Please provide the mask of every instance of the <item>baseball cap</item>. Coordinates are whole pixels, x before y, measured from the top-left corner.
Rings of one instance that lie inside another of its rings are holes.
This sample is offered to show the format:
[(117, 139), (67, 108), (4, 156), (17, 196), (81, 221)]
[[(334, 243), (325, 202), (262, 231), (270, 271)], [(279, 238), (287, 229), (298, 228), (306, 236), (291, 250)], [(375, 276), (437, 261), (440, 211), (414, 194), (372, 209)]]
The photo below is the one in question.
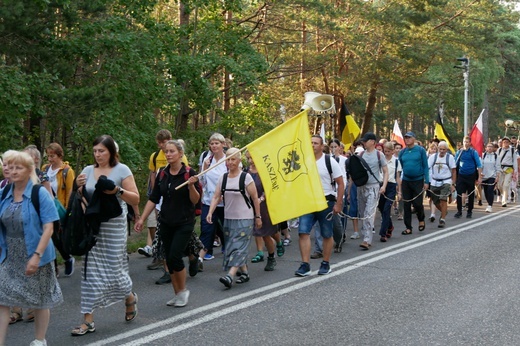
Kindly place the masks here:
[(503, 141), (505, 140), (510, 141), (510, 138), (506, 136), (502, 138), (502, 142)]
[(366, 133), (365, 133), (361, 139), (362, 142), (365, 142), (369, 140), (373, 140), (376, 141), (376, 137), (374, 133), (372, 132), (368, 132)]
[(405, 136), (403, 137), (411, 137), (416, 138), (415, 133), (411, 131), (409, 131), (403, 135)]

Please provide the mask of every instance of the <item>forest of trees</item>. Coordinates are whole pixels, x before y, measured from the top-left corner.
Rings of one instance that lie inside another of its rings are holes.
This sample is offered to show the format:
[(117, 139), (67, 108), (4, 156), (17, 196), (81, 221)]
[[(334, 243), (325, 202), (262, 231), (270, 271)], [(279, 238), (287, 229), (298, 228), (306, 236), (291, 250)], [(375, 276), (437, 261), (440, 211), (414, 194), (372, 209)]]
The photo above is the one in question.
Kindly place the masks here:
[[(145, 170), (148, 157), (155, 148), (154, 135), (159, 128), (169, 128), (176, 138), (186, 139), (190, 163), (203, 150), (210, 134), (217, 130), (241, 147), (299, 112), (304, 92), (311, 91), (334, 95), (337, 106), (342, 98), (363, 131), (371, 130), (388, 137), (397, 118), (402, 130), (415, 130), (421, 140), (431, 138), (438, 107), (443, 103), (445, 128), (459, 142), (463, 134), (464, 85), (462, 70), (454, 68), (458, 57), (470, 58), (470, 127), (484, 107), (489, 110), (485, 125), (493, 139), (504, 133), (504, 119), (520, 119), (520, 45), (519, 14), (514, 11), (516, 1), (477, 0), (185, 0), (5, 0), (0, 5), (0, 152), (34, 143), (41, 148), (54, 141), (61, 143), (66, 151), (66, 157), (77, 169), (91, 162), (91, 142), (98, 135), (110, 133), (118, 142), (125, 163), (135, 170)], [(338, 117), (326, 119), (330, 136), (338, 135)]]

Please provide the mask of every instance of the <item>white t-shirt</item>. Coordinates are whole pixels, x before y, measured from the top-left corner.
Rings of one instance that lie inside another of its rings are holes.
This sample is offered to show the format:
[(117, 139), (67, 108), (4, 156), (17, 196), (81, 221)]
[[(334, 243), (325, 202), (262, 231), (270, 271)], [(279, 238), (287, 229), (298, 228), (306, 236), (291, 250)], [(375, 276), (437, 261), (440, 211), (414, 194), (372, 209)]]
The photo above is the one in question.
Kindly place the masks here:
[[(326, 166), (325, 159), (325, 154), (321, 154), (323, 155), (316, 161), (317, 166), (324, 192), (324, 196), (331, 195), (337, 196), (336, 188), (332, 186), (331, 181), (331, 176), (328, 171)], [(332, 178), (334, 179), (342, 177), (342, 171), (339, 165), (335, 160), (335, 159), (331, 157)]]
[(449, 154), (445, 154), (444, 157), (440, 157), (440, 155), (437, 155), (437, 159), (435, 154), (432, 154), (428, 159), (428, 165), (430, 168), (430, 180), (431, 186), (439, 187), (445, 184), (452, 184), (453, 182), (451, 178), (452, 174), (451, 169), (456, 167), (455, 161), (453, 155)]
[(51, 165), (48, 166), (47, 174), (51, 187), (55, 195), (57, 194), (58, 188), (57, 184), (57, 180), (56, 176), (61, 167), (56, 168), (58, 169), (53, 170)]
[[(235, 177), (227, 177), (226, 188), (224, 195), (225, 202), (224, 209), (224, 213), (225, 219), (233, 220), (248, 219), (254, 219), (254, 212), (253, 207), (249, 208), (246, 203), (244, 198), (240, 191), (229, 191), (230, 189), (235, 190), (239, 190), (239, 185), (240, 173)], [(247, 186), (252, 183), (254, 184), (252, 176), (247, 172), (244, 185), (246, 190), (245, 192), (248, 199), (250, 197), (247, 191)], [(221, 190), (223, 175), (219, 178), (216, 187)]]
[[(340, 155), (333, 158), (339, 164), (340, 168), (342, 171), (343, 180), (345, 187), (347, 182), (346, 173), (346, 168), (345, 163), (347, 159), (345, 156)], [(339, 159), (339, 162), (336, 160)], [(331, 157), (332, 159), (332, 156)]]
[[(398, 158), (392, 155), (390, 159), (387, 162), (388, 178), (388, 182), (393, 183), (397, 183), (396, 178), (397, 175), (401, 176), (400, 175), (400, 172), (402, 169), (399, 163)], [(396, 164), (397, 162), (397, 174), (396, 176)]]
[[(224, 162), (213, 169), (209, 171), (201, 177), (201, 181), (203, 188), (202, 204), (209, 205), (211, 204), (211, 200), (215, 192), (217, 183), (222, 175), (227, 172), (227, 168)], [(224, 155), (221, 159), (217, 161), (213, 156), (212, 161), (210, 164), (210, 168), (219, 162), (225, 160), (226, 156)], [(223, 206), (223, 204), (218, 204), (218, 206)]]

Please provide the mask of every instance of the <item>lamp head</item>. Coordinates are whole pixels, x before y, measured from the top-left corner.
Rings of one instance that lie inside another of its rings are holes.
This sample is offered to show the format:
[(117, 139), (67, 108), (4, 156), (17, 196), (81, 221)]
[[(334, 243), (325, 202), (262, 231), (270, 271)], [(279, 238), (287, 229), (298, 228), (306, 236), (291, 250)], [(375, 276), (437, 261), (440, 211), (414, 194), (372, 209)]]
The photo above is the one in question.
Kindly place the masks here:
[(511, 119), (507, 119), (505, 122), (506, 129), (507, 128), (516, 129), (516, 125), (515, 121)]

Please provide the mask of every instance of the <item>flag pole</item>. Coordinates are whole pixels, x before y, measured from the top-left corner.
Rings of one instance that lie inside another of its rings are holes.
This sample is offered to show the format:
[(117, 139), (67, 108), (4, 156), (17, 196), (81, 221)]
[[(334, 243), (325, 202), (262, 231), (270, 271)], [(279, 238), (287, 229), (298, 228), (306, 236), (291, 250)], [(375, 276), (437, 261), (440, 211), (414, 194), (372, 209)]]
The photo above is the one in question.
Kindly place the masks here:
[[(228, 157), (203, 171), (196, 175), (194, 176), (198, 178), (203, 175), (215, 168), (224, 163), (231, 158), (244, 151), (247, 149), (247, 146), (245, 146), (238, 151), (232, 154)], [(188, 181), (185, 181), (185, 182), (179, 185), (174, 189), (177, 190), (184, 186), (188, 184)]]

